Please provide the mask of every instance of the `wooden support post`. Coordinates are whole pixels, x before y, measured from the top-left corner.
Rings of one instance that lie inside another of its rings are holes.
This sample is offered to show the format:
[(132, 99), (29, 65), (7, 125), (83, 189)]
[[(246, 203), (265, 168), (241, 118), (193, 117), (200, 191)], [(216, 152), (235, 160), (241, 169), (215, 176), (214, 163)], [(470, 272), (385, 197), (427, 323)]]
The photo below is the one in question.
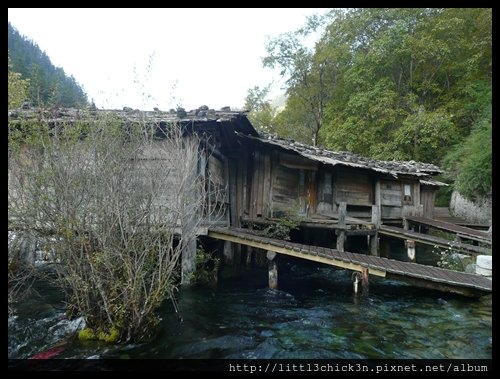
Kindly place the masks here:
[(250, 246), (247, 246), (246, 259), (245, 263), (247, 264), (245, 265), (250, 265), (252, 260), (252, 253), (254, 250), (254, 248)]
[(360, 279), (360, 273), (358, 272), (354, 272), (353, 275), (353, 286), (354, 294), (356, 295), (358, 294)]
[(372, 205), (372, 222), (375, 226), (376, 232), (374, 236), (368, 236), (369, 240), (370, 255), (377, 256), (379, 256), (379, 242), (378, 231), (380, 227), (381, 222), (380, 217), (380, 206), (378, 205)]
[(344, 251), (344, 247), (346, 235), (345, 230), (337, 230), (337, 239), (336, 248), (337, 250), (342, 252)]
[(379, 239), (378, 232), (376, 232), (375, 235), (371, 236), (367, 236), (371, 239), (369, 239), (370, 255), (376, 256), (380, 256), (379, 247)]
[(408, 258), (411, 262), (415, 262), (416, 260), (416, 245), (414, 240), (406, 240), (405, 242), (405, 246), (407, 249), (407, 254)]
[(346, 202), (340, 202), (338, 213), (338, 224), (339, 228), (345, 228), (346, 224), (346, 206), (347, 206)]
[(194, 274), (196, 270), (196, 252), (197, 248), (196, 239), (191, 240), (182, 252), (181, 265), (181, 285), (190, 285)]
[(368, 295), (369, 289), (369, 272), (368, 268), (362, 268), (361, 276), (362, 288), (362, 294), (364, 295)]
[(341, 202), (339, 207), (338, 214), (338, 223), (337, 238), (337, 242), (336, 247), (338, 251), (344, 251), (344, 247), (346, 235), (345, 231), (346, 229), (346, 202)]
[(233, 243), (232, 245), (232, 243), (228, 241), (224, 241), (223, 244), (224, 244), (223, 249), (223, 254), (225, 262), (230, 264), (233, 263), (234, 259)]
[(271, 251), (267, 251), (268, 266), (269, 288), (272, 289), (278, 289), (278, 268), (277, 264), (276, 253)]
[(378, 205), (372, 205), (372, 215), (371, 221), (374, 225), (377, 230), (379, 229), (381, 224), (380, 213), (380, 206)]
[(403, 217), (403, 226), (404, 230), (409, 230), (409, 223), (407, 219), (405, 218), (407, 217)]
[(362, 295), (364, 296), (368, 295), (369, 289), (369, 272), (368, 268), (362, 268), (362, 272), (354, 272), (352, 276), (353, 282), (353, 286), (354, 294), (357, 295), (359, 291), (359, 287), (361, 284), (362, 290)]

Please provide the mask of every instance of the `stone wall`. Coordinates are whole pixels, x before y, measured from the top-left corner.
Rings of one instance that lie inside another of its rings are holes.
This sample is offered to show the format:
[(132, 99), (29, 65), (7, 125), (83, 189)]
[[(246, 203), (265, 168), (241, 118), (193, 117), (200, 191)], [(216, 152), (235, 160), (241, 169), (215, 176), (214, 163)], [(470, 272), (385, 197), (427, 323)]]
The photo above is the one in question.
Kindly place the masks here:
[(491, 225), (492, 213), (492, 198), (491, 194), (480, 198), (473, 202), (460, 195), (457, 191), (453, 191), (450, 203), (450, 212), (453, 216), (463, 218), (472, 223), (489, 224)]

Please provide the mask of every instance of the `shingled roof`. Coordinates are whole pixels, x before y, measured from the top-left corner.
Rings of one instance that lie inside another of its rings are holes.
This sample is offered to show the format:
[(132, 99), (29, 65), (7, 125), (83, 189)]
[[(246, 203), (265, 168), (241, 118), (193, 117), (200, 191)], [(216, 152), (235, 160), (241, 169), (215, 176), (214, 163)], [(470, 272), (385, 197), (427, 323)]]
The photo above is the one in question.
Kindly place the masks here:
[(272, 134), (256, 131), (246, 116), (246, 112), (236, 111), (231, 111), (229, 107), (225, 107), (220, 110), (210, 109), (206, 106), (202, 106), (197, 109), (186, 112), (182, 110), (173, 111), (142, 111), (125, 107), (121, 110), (78, 109), (72, 108), (48, 109), (35, 108), (27, 109), (17, 109), (9, 111), (9, 122), (15, 123), (24, 120), (37, 119), (49, 123), (70, 122), (85, 119), (111, 115), (127, 122), (153, 124), (163, 127), (176, 122), (185, 125), (190, 125), (196, 129), (217, 131), (226, 146), (233, 146), (235, 137), (252, 141), (254, 143), (277, 147), (285, 151), (293, 152), (311, 160), (332, 166), (339, 165), (371, 170), (397, 177), (404, 175), (416, 176), (426, 180), (424, 184), (440, 186), (446, 184), (429, 179), (429, 176), (444, 172), (440, 168), (433, 164), (411, 161), (385, 161), (372, 159), (348, 152), (336, 152), (281, 138)]
[[(336, 152), (308, 145), (291, 140), (284, 139), (268, 133), (259, 132), (259, 137), (239, 134), (239, 137), (259, 143), (276, 147), (286, 151), (291, 151), (311, 160), (332, 166), (339, 165), (367, 169), (391, 175), (397, 178), (400, 175), (408, 175), (420, 177), (426, 177), (444, 172), (438, 166), (426, 163), (411, 161), (389, 161), (377, 160), (364, 157), (348, 152)], [(440, 183), (434, 181), (434, 185), (439, 185), (445, 183)]]
[(51, 125), (67, 123), (83, 120), (104, 119), (109, 116), (127, 123), (139, 123), (147, 125), (156, 125), (159, 129), (163, 129), (174, 123), (186, 126), (186, 130), (197, 131), (210, 131), (215, 132), (226, 146), (231, 146), (235, 144), (235, 132), (249, 135), (258, 136), (258, 134), (246, 116), (246, 112), (238, 111), (231, 111), (229, 107), (224, 107), (220, 110), (209, 109), (208, 106), (202, 106), (197, 109), (189, 111), (180, 110), (162, 111), (158, 110), (150, 111), (142, 111), (126, 107), (121, 110), (92, 109), (60, 108), (49, 109), (35, 108), (9, 110), (9, 123), (18, 123), (23, 121), (38, 120)]
[[(233, 121), (241, 117), (246, 117), (246, 112), (238, 111), (231, 111), (229, 107), (225, 107), (220, 110), (209, 109), (206, 105), (199, 108), (187, 112), (183, 110), (159, 111), (161, 110), (149, 111), (143, 111), (126, 107), (121, 110), (94, 109), (60, 108), (49, 109), (39, 108), (17, 109), (9, 110), (9, 121), (20, 120), (40, 119), (46, 122), (67, 122), (92, 117), (111, 115), (120, 119), (131, 122), (136, 122), (159, 123), (166, 122), (170, 123), (175, 122), (211, 122), (209, 121), (222, 122)], [(257, 135), (257, 133), (252, 133), (251, 130), (247, 130), (250, 134)]]

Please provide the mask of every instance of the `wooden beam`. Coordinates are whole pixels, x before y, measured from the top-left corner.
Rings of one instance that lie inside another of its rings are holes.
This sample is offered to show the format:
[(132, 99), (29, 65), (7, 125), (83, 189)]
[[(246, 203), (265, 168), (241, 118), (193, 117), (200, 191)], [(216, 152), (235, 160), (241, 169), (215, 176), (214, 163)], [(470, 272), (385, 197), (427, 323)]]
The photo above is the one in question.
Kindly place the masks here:
[[(329, 265), (360, 272), (365, 266), (359, 264), (348, 262), (333, 258), (327, 258), (315, 255), (306, 254), (302, 252), (288, 249), (282, 246), (275, 246), (268, 243), (246, 239), (209, 230), (208, 236), (214, 238), (225, 240), (253, 247), (267, 251), (273, 251), (277, 253), (296, 257)], [(370, 274), (382, 277), (386, 277), (386, 272), (380, 269), (370, 268)]]
[[(372, 235), (376, 233), (376, 229), (373, 229), (372, 225), (367, 223), (352, 225), (347, 224), (350, 218), (347, 218), (345, 227), (347, 235)], [(300, 221), (300, 227), (310, 228), (325, 229), (330, 229), (334, 230), (338, 228), (337, 220), (322, 220), (311, 219), (304, 221)], [(262, 225), (273, 225), (280, 222), (282, 220), (279, 218), (260, 218), (242, 217), (241, 220), (243, 222)], [(363, 228), (361, 229), (350, 229), (359, 225)]]
[(377, 232), (376, 230), (364, 229), (354, 229), (352, 230), (346, 230), (345, 232), (347, 236), (373, 236), (377, 234)]

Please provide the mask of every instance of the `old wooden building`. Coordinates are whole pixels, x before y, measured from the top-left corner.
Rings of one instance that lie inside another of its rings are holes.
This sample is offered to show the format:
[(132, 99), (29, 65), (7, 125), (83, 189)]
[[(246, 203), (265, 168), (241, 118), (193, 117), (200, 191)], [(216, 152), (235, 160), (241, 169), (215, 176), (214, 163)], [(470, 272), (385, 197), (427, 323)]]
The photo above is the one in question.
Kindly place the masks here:
[[(34, 119), (42, 119), (49, 123), (67, 122), (83, 117), (95, 117), (104, 113), (113, 113), (125, 123), (140, 123), (154, 126), (164, 133), (174, 122), (181, 125), (187, 138), (194, 133), (200, 137), (198, 165), (198, 176), (207, 182), (206, 207), (218, 207), (221, 211), (216, 218), (206, 217), (205, 225), (216, 224), (237, 227), (259, 223), (271, 223), (282, 218), (300, 219), (303, 228), (328, 228), (336, 231), (337, 248), (342, 250), (344, 238), (355, 233), (349, 229), (364, 229), (367, 236), (374, 236), (379, 224), (400, 223), (406, 215), (433, 217), (436, 190), (444, 184), (432, 179), (442, 171), (435, 165), (411, 161), (383, 161), (366, 158), (347, 152), (335, 152), (257, 132), (244, 113), (225, 109), (216, 111), (204, 106), (189, 112), (162, 112), (157, 110), (149, 112), (127, 109), (120, 111), (91, 110), (81, 111), (68, 109), (56, 110), (15, 110), (9, 112), (9, 122), (14, 123)], [(163, 164), (169, 159), (156, 152), (154, 145), (143, 158), (153, 164)], [(371, 247), (372, 254), (377, 254), (377, 244)], [(162, 141), (159, 137), (157, 146), (159, 152)], [(159, 132), (158, 137), (166, 135)]]
[(347, 152), (334, 152), (265, 134), (255, 135), (238, 133), (238, 149), (230, 148), (226, 153), (230, 161), (229, 168), (230, 177), (232, 222), (236, 224), (244, 219), (277, 218), (293, 213), (308, 221), (331, 219), (337, 219), (341, 202), (346, 204), (347, 216), (363, 220), (373, 220), (374, 212), (381, 222), (400, 222), (403, 216), (412, 214), (433, 217), (435, 192), (443, 183), (433, 180), (432, 176), (442, 172), (436, 165), (414, 162), (381, 161), (366, 158)]
[[(217, 186), (227, 189), (227, 199), (230, 206), (230, 224), (237, 227), (246, 219), (271, 219), (295, 215), (309, 221), (337, 218), (340, 204), (345, 202), (348, 217), (372, 221), (374, 211), (382, 222), (400, 221), (405, 214), (415, 214), (433, 218), (435, 191), (443, 184), (431, 178), (442, 171), (435, 165), (411, 161), (383, 161), (370, 159), (347, 152), (334, 152), (257, 132), (246, 117), (245, 113), (227, 109), (216, 111), (201, 106), (199, 109), (184, 113), (153, 111), (149, 112), (127, 109), (120, 111), (92, 111), (97, 113), (114, 112), (126, 122), (141, 122), (155, 125), (163, 131), (175, 121), (183, 126), (186, 136), (195, 133), (201, 137), (202, 145), (199, 150), (199, 174), (206, 177), (210, 175)], [(55, 111), (19, 110), (9, 112), (9, 122), (43, 118), (49, 123), (65, 122), (89, 115), (78, 110), (64, 109)], [(151, 159), (156, 158), (154, 152), (149, 152)]]

